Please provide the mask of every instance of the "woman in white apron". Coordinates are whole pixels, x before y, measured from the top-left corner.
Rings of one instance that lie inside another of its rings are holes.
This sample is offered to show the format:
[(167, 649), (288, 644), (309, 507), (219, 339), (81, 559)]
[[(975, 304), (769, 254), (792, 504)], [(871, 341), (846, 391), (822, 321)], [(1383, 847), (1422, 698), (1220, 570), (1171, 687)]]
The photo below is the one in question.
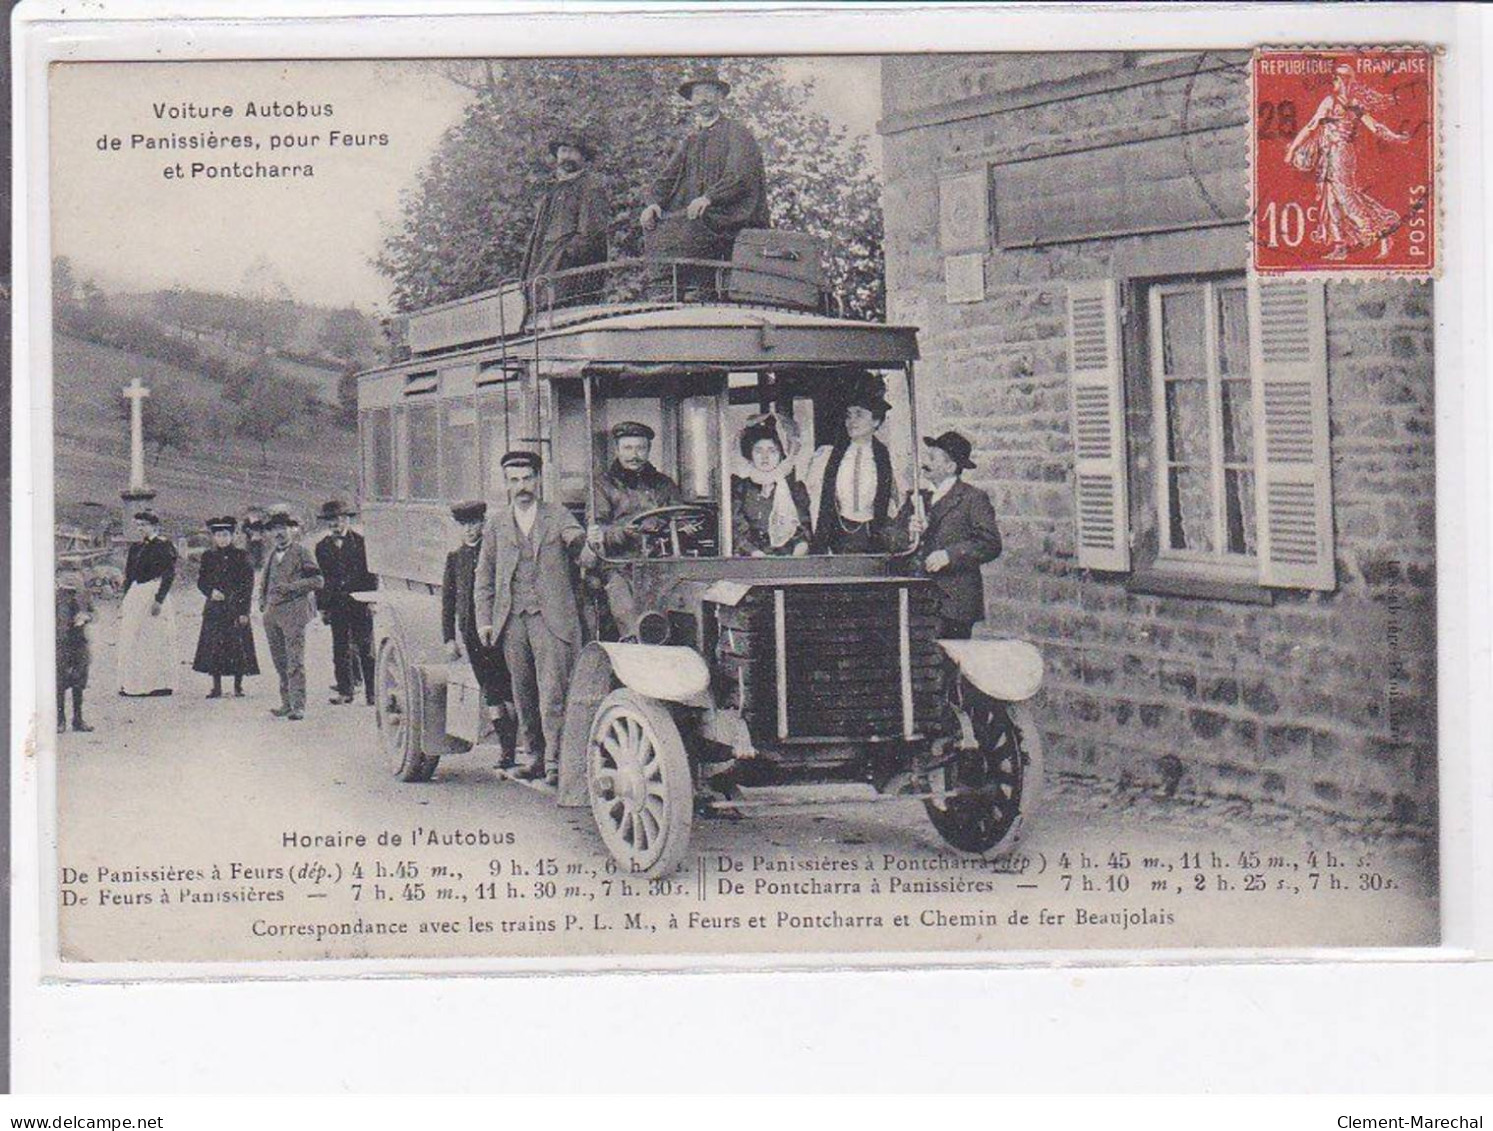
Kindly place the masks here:
[(173, 694), (177, 663), (175, 603), (169, 598), (176, 571), (176, 549), (170, 540), (159, 536), (160, 519), (153, 511), (143, 510), (134, 515), (140, 540), (130, 545), (127, 559), (118, 646), (119, 694), (129, 696), (160, 696)]

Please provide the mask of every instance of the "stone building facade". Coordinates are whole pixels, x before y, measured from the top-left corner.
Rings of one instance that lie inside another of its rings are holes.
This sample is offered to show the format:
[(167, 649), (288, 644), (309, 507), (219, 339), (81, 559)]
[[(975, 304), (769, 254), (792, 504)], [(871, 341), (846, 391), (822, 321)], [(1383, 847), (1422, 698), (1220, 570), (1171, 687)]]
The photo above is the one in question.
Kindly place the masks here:
[(975, 440), (978, 469), (968, 477), (992, 495), (1007, 547), (986, 573), (988, 635), (1025, 637), (1042, 648), (1049, 676), (1036, 712), (1053, 769), (1187, 794), (1244, 796), (1425, 828), (1434, 825), (1436, 798), (1434, 367), (1432, 287), (1411, 282), (1263, 284), (1247, 276), (1248, 73), (1246, 55), (1079, 53), (1055, 55), (903, 56), (882, 63), (888, 320), (922, 328), (918, 391), (924, 433), (955, 427)]

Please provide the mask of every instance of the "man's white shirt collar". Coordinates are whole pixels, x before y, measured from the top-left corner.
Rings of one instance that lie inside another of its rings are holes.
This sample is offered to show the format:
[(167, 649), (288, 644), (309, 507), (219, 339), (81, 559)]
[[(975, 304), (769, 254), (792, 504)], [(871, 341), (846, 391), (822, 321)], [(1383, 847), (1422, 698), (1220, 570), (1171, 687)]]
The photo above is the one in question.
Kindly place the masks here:
[(959, 481), (959, 476), (951, 476), (940, 485), (934, 487), (930, 494), (930, 503), (935, 504), (948, 494), (954, 484)]

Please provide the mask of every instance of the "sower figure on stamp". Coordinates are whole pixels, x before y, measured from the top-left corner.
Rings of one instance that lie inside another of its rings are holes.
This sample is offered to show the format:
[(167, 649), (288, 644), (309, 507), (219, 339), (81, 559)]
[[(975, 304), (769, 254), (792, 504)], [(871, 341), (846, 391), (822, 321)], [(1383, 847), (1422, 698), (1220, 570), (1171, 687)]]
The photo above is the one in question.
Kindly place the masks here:
[(57, 731), (62, 734), (67, 728), (66, 700), (70, 692), (72, 704), (72, 728), (78, 732), (91, 732), (94, 728), (85, 721), (83, 714), (83, 693), (87, 686), (91, 659), (91, 651), (87, 627), (93, 619), (93, 606), (83, 573), (73, 570), (60, 570), (56, 577), (56, 663)]
[[(555, 165), (555, 179), (540, 202), (522, 262), (521, 277), (526, 284), (539, 276), (606, 262), (607, 256), (607, 236), (610, 212), (605, 189), (588, 167), (595, 156), (590, 144), (579, 135), (566, 133), (555, 137), (549, 150)], [(589, 273), (553, 282), (553, 300), (557, 305), (594, 296), (600, 280)]]
[(292, 516), (279, 511), (267, 521), (275, 543), (266, 563), (259, 599), (271, 655), (280, 681), (281, 707), (270, 710), (273, 716), (295, 720), (303, 719), (306, 702), (306, 686), (304, 660), (306, 628), (313, 616), (311, 595), (323, 586), (323, 577), (312, 553), (294, 540), (294, 529), (300, 525)]
[(160, 535), (160, 518), (154, 511), (142, 510), (134, 515), (140, 540), (130, 545), (127, 555), (118, 647), (119, 694), (127, 696), (168, 696), (173, 693), (176, 659), (175, 603), (169, 597), (175, 577), (177, 553), (172, 541)]
[(939, 638), (945, 639), (970, 639), (974, 623), (983, 619), (985, 612), (981, 566), (999, 557), (1002, 545), (993, 507), (986, 493), (962, 481), (962, 472), (973, 468), (971, 441), (955, 431), (948, 431), (936, 437), (925, 437), (922, 469), (933, 488), (923, 491), (924, 518), (918, 519), (910, 500), (904, 518), (913, 539), (922, 538), (917, 557), (924, 571), (936, 580), (941, 593)]
[[(639, 216), (649, 257), (730, 260), (737, 234), (747, 228), (766, 228), (770, 224), (763, 157), (751, 130), (721, 112), (730, 87), (714, 70), (705, 70), (681, 83), (678, 94), (690, 103), (695, 127), (679, 145), (644, 194), (646, 205)], [(709, 284), (710, 268), (681, 271), (680, 277), (693, 288)]]
[[(616, 456), (606, 472), (597, 477), (595, 521), (587, 536), (593, 550), (612, 558), (637, 557), (641, 550), (640, 535), (628, 526), (628, 520), (651, 509), (679, 504), (684, 500), (679, 487), (670, 477), (657, 470), (650, 461), (654, 430), (645, 424), (627, 420), (612, 428)], [(638, 629), (638, 615), (631, 577), (625, 566), (608, 568), (605, 583), (610, 612), (622, 640), (635, 640)]]
[(500, 645), (512, 682), (519, 723), (519, 743), (527, 762), (517, 775), (527, 780), (543, 778), (556, 783), (565, 704), (571, 669), (582, 637), (571, 563), (573, 556), (588, 566), (594, 559), (585, 539), (585, 529), (564, 507), (539, 499), (540, 456), (529, 451), (512, 451), (501, 458), (509, 504), (498, 508), (486, 519), (476, 571), (474, 600), (479, 639), (484, 646)]
[(499, 768), (507, 768), (514, 763), (513, 734), (507, 723), (505, 706), (512, 694), (510, 677), (500, 648), (484, 644), (479, 635), (476, 619), (475, 590), (476, 571), (483, 544), (487, 504), (481, 501), (466, 501), (451, 506), (452, 515), (462, 529), (462, 543), (447, 555), (442, 584), (442, 636), (452, 660), (468, 659), (504, 749)]
[(331, 626), (336, 693), (329, 701), (335, 705), (353, 702), (355, 682), (362, 682), (368, 705), (374, 704), (374, 660), (372, 646), (373, 619), (370, 606), (352, 595), (377, 590), (377, 580), (368, 568), (365, 542), (362, 535), (351, 529), (350, 520), (357, 510), (345, 502), (333, 499), (323, 505), (319, 517), (331, 525), (330, 531), (316, 545), (315, 556), (325, 581), (317, 599), (323, 618)]
[(243, 676), (260, 674), (250, 621), (255, 574), (248, 551), (232, 544), (237, 522), (232, 516), (210, 518), (207, 524), (213, 540), (213, 546), (205, 551), (199, 565), (198, 588), (206, 599), (192, 670), (212, 676), (212, 688), (207, 697), (214, 700), (223, 696), (222, 680), (225, 675), (233, 676), (233, 695), (243, 697)]

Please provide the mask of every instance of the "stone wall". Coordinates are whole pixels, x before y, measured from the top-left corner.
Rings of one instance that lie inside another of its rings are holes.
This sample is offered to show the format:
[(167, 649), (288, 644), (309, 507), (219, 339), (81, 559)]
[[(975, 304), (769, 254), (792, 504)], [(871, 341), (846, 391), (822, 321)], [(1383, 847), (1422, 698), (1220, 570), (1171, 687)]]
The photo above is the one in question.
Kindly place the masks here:
[[(1126, 279), (1245, 269), (1245, 227), (1229, 221), (1043, 247), (1002, 248), (996, 231), (985, 251), (986, 299), (968, 304), (945, 303), (939, 220), (939, 178), (1028, 154), (1125, 143), (1139, 131), (1210, 129), (1206, 174), (1245, 175), (1247, 84), (1242, 64), (1203, 69), (1186, 59), (1112, 56), (902, 57), (884, 65), (885, 211), (889, 320), (921, 326), (920, 413), (925, 434), (956, 427), (974, 440), (979, 469), (969, 477), (992, 496), (1007, 544), (1003, 559), (986, 569), (989, 635), (1029, 638), (1044, 652), (1050, 676), (1035, 709), (1054, 768), (1184, 792), (1275, 798), (1291, 804), (1427, 827), (1435, 814), (1435, 665), (1432, 302), (1430, 287), (1411, 283), (1329, 284), (1326, 310), (1337, 589), (1331, 593), (1261, 590), (1269, 603), (1136, 592), (1132, 577), (1077, 568), (1066, 330), (1067, 281), (1104, 277)], [(1135, 405), (1147, 378), (1127, 365), (1127, 400)]]

